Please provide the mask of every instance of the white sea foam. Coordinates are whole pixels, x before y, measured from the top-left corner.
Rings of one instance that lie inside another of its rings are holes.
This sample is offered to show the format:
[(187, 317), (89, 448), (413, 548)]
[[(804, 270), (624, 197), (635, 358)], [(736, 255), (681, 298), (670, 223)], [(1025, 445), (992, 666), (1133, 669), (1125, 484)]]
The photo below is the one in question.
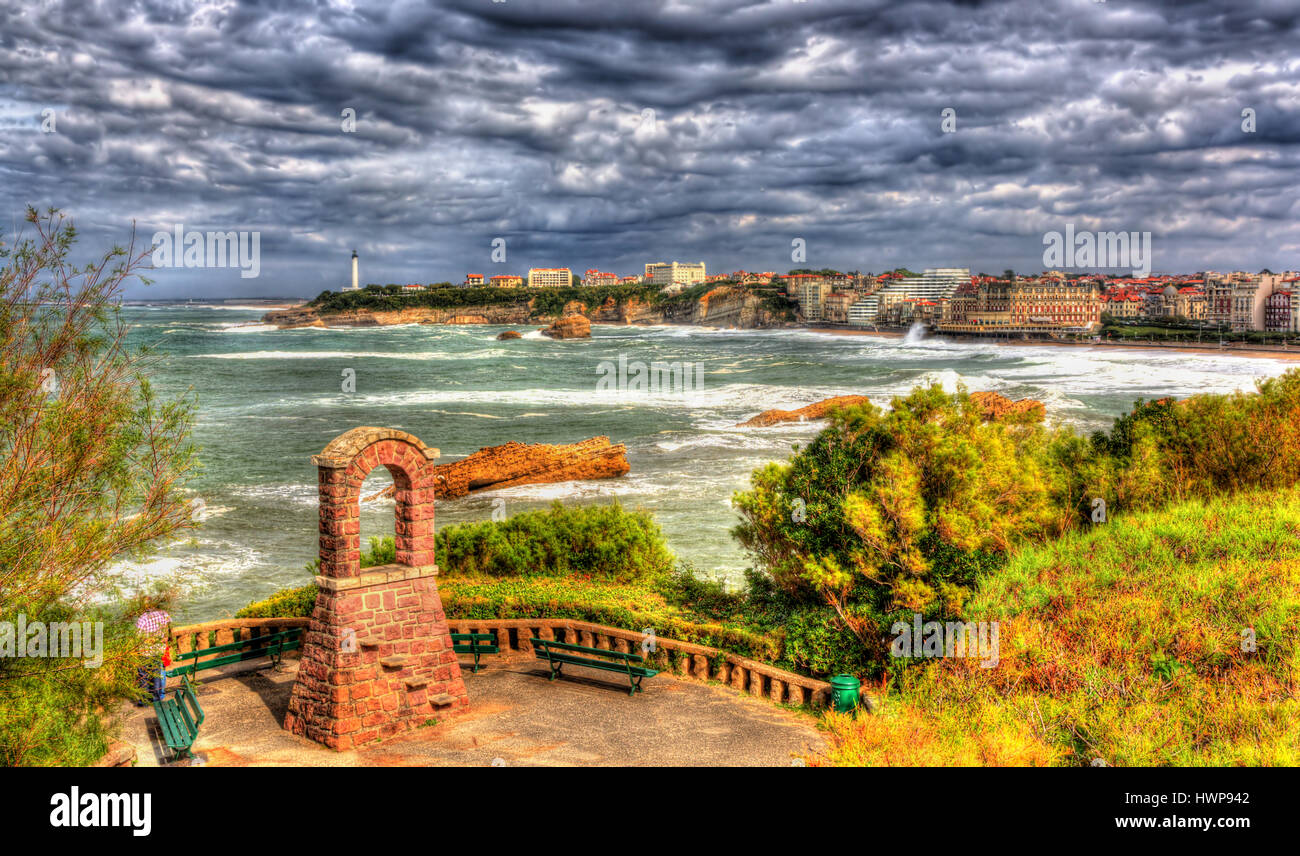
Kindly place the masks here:
[(498, 349), (491, 349), (482, 351), (457, 353), (441, 351), (392, 351), (388, 352), (310, 351), (260, 351), (196, 354), (191, 357), (202, 359), (250, 360), (318, 360), (361, 359), (365, 358), (416, 361), (455, 361), (492, 358), (507, 355), (506, 351)]

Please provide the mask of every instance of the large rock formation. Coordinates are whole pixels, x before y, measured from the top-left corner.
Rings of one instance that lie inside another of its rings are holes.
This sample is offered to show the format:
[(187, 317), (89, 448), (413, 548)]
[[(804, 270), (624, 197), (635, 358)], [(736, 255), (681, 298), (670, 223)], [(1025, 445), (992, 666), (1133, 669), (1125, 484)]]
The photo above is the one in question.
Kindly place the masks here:
[(813, 421), (827, 418), (831, 410), (838, 407), (847, 407), (869, 401), (868, 397), (857, 395), (832, 397), (794, 410), (773, 409), (765, 411), (745, 422), (739, 423), (737, 427), (765, 427), (780, 423)]
[(496, 338), (499, 341), (518, 339), (522, 338), (522, 334), (517, 331), (512, 330), (508, 330), (499, 334)]
[[(762, 427), (789, 422), (801, 422), (825, 419), (833, 408), (851, 406), (868, 400), (866, 396), (849, 395), (829, 398), (796, 410), (767, 410), (740, 424), (736, 427)], [(1027, 415), (1035, 421), (1042, 421), (1046, 417), (1045, 407), (1041, 402), (1029, 398), (1013, 401), (995, 392), (972, 392), (969, 397), (985, 421), (1010, 418), (1019, 418)]]
[[(559, 445), (512, 443), (491, 447), (485, 447), (461, 460), (436, 466), (434, 478), (435, 495), (441, 499), (462, 497), (473, 491), (509, 487), (518, 485), (612, 478), (624, 475), (631, 469), (626, 458), (626, 445), (611, 443), (608, 437), (600, 436), (572, 444)], [(365, 499), (370, 500), (391, 495), (393, 490), (392, 486)]]
[(983, 419), (989, 421), (1028, 415), (1035, 421), (1042, 421), (1046, 415), (1045, 407), (1042, 402), (1027, 398), (1014, 401), (995, 392), (987, 391), (970, 393), (970, 400), (979, 410)]
[(591, 338), (591, 323), (584, 315), (567, 315), (541, 331), (544, 336), (557, 339)]

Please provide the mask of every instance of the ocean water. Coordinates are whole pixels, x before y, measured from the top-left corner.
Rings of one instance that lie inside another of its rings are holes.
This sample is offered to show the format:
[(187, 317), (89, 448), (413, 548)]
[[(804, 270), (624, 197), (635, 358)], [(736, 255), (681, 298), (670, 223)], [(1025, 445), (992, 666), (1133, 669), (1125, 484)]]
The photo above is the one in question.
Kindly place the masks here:
[[(509, 515), (558, 501), (580, 504), (615, 501), (653, 513), (676, 555), (715, 577), (737, 582), (750, 561), (728, 533), (738, 520), (729, 500), (757, 466), (782, 458), (817, 433), (818, 424), (794, 424), (757, 430), (734, 427), (763, 409), (799, 407), (832, 395), (863, 394), (882, 404), (926, 381), (1043, 400), (1051, 420), (1085, 430), (1103, 427), (1138, 399), (1253, 388), (1256, 379), (1285, 372), (1285, 361), (1220, 355), (1093, 348), (956, 343), (933, 339), (835, 335), (806, 331), (741, 331), (700, 328), (594, 326), (591, 340), (550, 341), (528, 326), (522, 339), (498, 342), (499, 326), (401, 326), (380, 328), (280, 330), (258, 323), (262, 308), (137, 306), (126, 308), (133, 342), (154, 344), (162, 354), (153, 376), (161, 392), (194, 391), (199, 404), (195, 435), (204, 469), (192, 486), (204, 505), (203, 525), (193, 536), (169, 545), (154, 560), (118, 566), (131, 581), (170, 577), (180, 585), (184, 603), (176, 617), (188, 621), (220, 618), (277, 589), (310, 581), (303, 567), (317, 552), (316, 473), (309, 460), (335, 436), (359, 424), (399, 428), (440, 449), (445, 462), (505, 441), (567, 443), (602, 434), (627, 445), (631, 473), (621, 479), (511, 488), (438, 503), (437, 526), (489, 518), (498, 499)], [(682, 362), (702, 366), (702, 387), (687, 391), (621, 392), (598, 383), (620, 356), (633, 362)], [(362, 538), (393, 533), (391, 500), (362, 504)], [(363, 495), (381, 490), (391, 479), (382, 467), (368, 478)], [(355, 391), (343, 391), (347, 373), (354, 377)]]

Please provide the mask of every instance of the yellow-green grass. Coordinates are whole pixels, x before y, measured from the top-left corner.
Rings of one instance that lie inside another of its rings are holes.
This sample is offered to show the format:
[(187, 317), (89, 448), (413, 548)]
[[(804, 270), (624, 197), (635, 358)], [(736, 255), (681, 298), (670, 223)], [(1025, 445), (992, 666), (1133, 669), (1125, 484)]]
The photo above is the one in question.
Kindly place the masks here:
[(984, 579), (967, 608), (967, 621), (998, 621), (1001, 660), (995, 668), (981, 669), (978, 659), (948, 659), (900, 671), (899, 688), (886, 695), (877, 716), (826, 715), (832, 740), (830, 762), (843, 765), (1295, 765), (1300, 763), (1300, 705), (1297, 701), (1297, 676), (1300, 672), (1300, 490), (1294, 490), (1187, 503), (1098, 525), (1091, 531), (1017, 554), (1008, 566)]

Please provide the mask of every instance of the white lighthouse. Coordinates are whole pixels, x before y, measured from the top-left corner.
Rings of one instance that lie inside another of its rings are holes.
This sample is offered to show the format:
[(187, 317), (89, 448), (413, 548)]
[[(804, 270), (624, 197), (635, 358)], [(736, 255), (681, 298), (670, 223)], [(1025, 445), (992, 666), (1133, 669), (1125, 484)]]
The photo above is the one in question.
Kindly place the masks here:
[(359, 278), (358, 255), (355, 249), (352, 254), (351, 263), (351, 283), (350, 290), (359, 290)]

